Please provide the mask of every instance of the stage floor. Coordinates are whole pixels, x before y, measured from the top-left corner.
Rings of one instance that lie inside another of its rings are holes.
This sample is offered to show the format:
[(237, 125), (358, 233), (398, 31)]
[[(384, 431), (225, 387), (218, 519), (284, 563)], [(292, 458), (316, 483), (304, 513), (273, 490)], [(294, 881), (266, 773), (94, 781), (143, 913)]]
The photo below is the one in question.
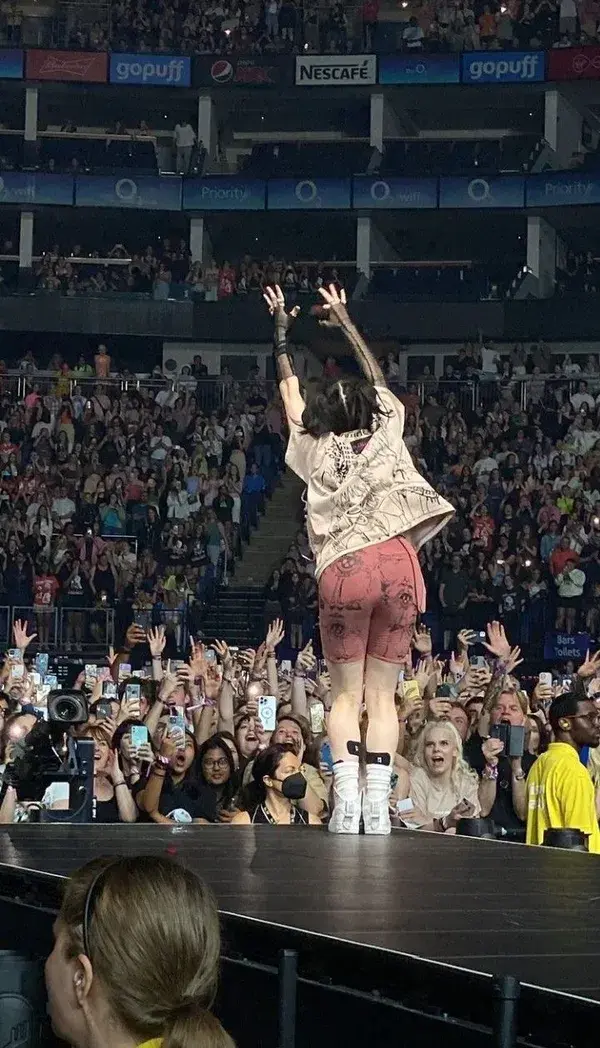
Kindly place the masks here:
[(529, 984), (600, 1000), (600, 858), (550, 849), (398, 830), (390, 838), (334, 836), (321, 829), (261, 827), (33, 826), (22, 824), (0, 830), (0, 864), (62, 877), (95, 856), (119, 854), (170, 853), (202, 875), (215, 890), (221, 912), (438, 962), (484, 974), (512, 975)]

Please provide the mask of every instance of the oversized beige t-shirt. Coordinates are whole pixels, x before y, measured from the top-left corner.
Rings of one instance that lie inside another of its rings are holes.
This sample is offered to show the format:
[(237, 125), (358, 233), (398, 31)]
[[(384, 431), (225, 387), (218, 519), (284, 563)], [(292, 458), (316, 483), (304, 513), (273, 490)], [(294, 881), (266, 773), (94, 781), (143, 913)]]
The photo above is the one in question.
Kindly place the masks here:
[[(446, 524), (454, 513), (453, 507), (435, 491), (416, 469), (403, 439), (404, 405), (385, 387), (376, 386), (376, 390), (383, 408), (390, 414), (380, 416), (378, 428), (370, 435), (360, 432), (314, 438), (302, 431), (302, 427), (290, 420), (290, 437), (285, 461), (307, 485), (307, 524), (309, 540), (315, 556), (317, 579), (327, 566), (345, 554), (403, 535), (417, 550)], [(359, 454), (353, 450), (353, 441), (369, 435), (368, 441)]]
[[(479, 816), (481, 811), (478, 795), (478, 782), (476, 774), (466, 772), (460, 777), (460, 781), (453, 785), (449, 784), (444, 788), (437, 782), (429, 777), (424, 769), (419, 767), (412, 767), (410, 778), (410, 796), (417, 811), (428, 820), (432, 818), (441, 818), (450, 814), (454, 807), (465, 800), (474, 807), (474, 816)], [(410, 822), (419, 822), (408, 815)]]

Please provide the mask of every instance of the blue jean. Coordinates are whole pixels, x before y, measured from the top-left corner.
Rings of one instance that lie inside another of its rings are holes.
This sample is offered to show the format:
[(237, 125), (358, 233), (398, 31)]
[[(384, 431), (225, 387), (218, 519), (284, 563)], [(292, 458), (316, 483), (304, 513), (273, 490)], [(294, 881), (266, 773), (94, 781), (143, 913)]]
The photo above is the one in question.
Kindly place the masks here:
[(261, 492), (247, 492), (242, 495), (242, 511), (243, 515), (252, 527), (257, 528), (259, 523), (258, 514), (263, 502), (263, 496)]

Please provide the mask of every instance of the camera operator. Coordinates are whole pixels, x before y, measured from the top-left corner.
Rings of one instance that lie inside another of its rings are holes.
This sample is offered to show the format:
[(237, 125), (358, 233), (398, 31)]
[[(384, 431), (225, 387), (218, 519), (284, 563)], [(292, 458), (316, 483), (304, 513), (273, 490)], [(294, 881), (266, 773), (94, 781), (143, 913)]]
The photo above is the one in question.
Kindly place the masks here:
[[(122, 822), (132, 823), (136, 821), (138, 815), (136, 806), (120, 765), (117, 750), (111, 748), (111, 741), (104, 728), (99, 725), (91, 725), (86, 728), (85, 737), (94, 739), (94, 791), (93, 818), (95, 822), (109, 823)], [(69, 806), (69, 783), (60, 781), (50, 784), (44, 795), (44, 804), (47, 810), (66, 810)]]
[(29, 820), (31, 805), (39, 810), (39, 802), (35, 801), (33, 797), (19, 796), (16, 783), (12, 773), (12, 765), (21, 745), (38, 721), (35, 715), (27, 713), (15, 712), (6, 719), (1, 735), (0, 756), (2, 762), (3, 784), (3, 794), (0, 806), (0, 826)]

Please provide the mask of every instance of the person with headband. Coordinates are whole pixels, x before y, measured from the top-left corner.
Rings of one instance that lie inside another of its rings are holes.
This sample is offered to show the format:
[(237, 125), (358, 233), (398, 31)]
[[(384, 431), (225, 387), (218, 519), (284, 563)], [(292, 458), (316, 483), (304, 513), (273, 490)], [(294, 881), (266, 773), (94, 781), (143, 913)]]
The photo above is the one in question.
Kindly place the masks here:
[[(425, 587), (416, 552), (450, 520), (454, 510), (416, 470), (403, 439), (404, 408), (387, 387), (381, 368), (349, 317), (345, 295), (332, 286), (319, 289), (324, 302), (317, 310), (321, 324), (339, 329), (352, 349), (363, 376), (335, 378), (308, 385), (303, 397), (287, 344), (288, 331), (299, 309), (287, 313), (282, 289), (267, 287), (264, 296), (274, 321), (274, 352), (280, 391), (291, 433), (285, 461), (307, 485), (307, 528), (316, 563), (323, 653), (330, 671), (333, 703), (328, 728), (333, 761), (334, 810), (328, 828), (337, 833), (358, 833), (362, 814), (365, 834), (390, 833), (388, 798), (399, 729), (394, 701), (399, 669), (408, 655), (418, 613), (425, 610)], [(359, 785), (360, 711), (364, 699), (368, 716), (366, 743), (366, 781), (362, 804)]]
[(217, 990), (220, 955), (220, 934), (217, 908), (211, 892), (195, 874), (171, 860), (154, 856), (95, 860), (71, 875), (54, 928), (55, 944), (45, 968), (49, 1015), (55, 1035), (76, 1048), (134, 1048), (235, 1048), (234, 1043), (210, 1010)]

